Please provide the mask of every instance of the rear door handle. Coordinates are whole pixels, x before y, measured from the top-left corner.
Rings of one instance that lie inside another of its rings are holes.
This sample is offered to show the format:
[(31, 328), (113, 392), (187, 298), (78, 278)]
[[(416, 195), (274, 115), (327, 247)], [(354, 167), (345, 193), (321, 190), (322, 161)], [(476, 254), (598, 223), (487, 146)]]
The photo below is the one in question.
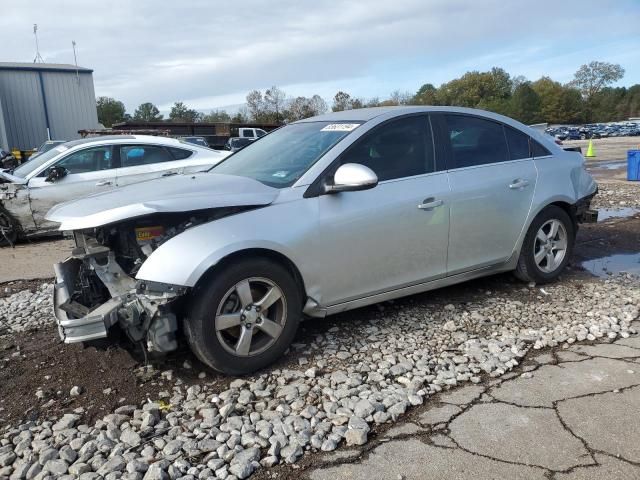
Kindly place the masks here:
[(179, 174), (178, 173), (177, 171), (167, 171), (162, 174), (163, 177), (175, 175)]
[(431, 210), (438, 207), (443, 205), (443, 201), (441, 200), (437, 200), (433, 197), (430, 197), (425, 199), (422, 203), (418, 205), (418, 208), (422, 210)]
[(94, 185), (99, 186), (108, 186), (112, 185), (112, 181), (106, 180), (102, 180), (104, 181), (99, 181)]
[(522, 179), (515, 179), (509, 186), (510, 189), (521, 189), (528, 186), (529, 185), (529, 181)]

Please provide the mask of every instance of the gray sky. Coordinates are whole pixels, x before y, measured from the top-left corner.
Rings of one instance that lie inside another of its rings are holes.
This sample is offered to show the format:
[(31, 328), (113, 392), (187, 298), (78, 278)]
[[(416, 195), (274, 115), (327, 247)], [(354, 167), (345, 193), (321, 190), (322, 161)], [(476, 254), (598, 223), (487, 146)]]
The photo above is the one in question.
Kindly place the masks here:
[(513, 75), (523, 75), (533, 80), (545, 75), (567, 82), (582, 63), (597, 60), (619, 63), (628, 71), (620, 85), (640, 84), (640, 3), (636, 0), (597, 1), (587, 0), (475, 0), (372, 0), (368, 1), (284, 0), (228, 2), (200, 0), (185, 2), (150, 0), (123, 1), (59, 0), (0, 0), (4, 5), (0, 19), (0, 61), (32, 61), (36, 53), (31, 25), (38, 23), (41, 54), (47, 62), (73, 63), (71, 40), (77, 41), (79, 65), (94, 69), (96, 95), (109, 95), (123, 101), (131, 113), (139, 103), (151, 101), (165, 111), (176, 100), (203, 111), (243, 102), (247, 91), (277, 85), (291, 95), (320, 94), (328, 100), (340, 89), (358, 97), (386, 97), (395, 89), (414, 92), (425, 82), (438, 85), (471, 70), (501, 66)]

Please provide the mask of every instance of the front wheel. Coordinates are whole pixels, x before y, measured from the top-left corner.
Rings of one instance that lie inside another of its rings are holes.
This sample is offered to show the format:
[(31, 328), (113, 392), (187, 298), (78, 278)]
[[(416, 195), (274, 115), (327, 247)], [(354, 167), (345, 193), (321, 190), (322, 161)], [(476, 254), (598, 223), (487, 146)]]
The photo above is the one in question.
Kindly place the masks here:
[(293, 277), (284, 266), (267, 259), (254, 258), (239, 261), (214, 272), (210, 279), (195, 289), (193, 302), (184, 324), (186, 337), (194, 353), (202, 362), (223, 373), (234, 375), (247, 374), (269, 365), (282, 355), (292, 342), (302, 315), (302, 302), (300, 290)]
[(546, 283), (555, 280), (564, 269), (572, 253), (575, 239), (575, 229), (572, 220), (564, 210), (556, 206), (549, 206), (539, 213), (530, 226), (523, 243), (515, 273), (518, 278), (526, 282)]

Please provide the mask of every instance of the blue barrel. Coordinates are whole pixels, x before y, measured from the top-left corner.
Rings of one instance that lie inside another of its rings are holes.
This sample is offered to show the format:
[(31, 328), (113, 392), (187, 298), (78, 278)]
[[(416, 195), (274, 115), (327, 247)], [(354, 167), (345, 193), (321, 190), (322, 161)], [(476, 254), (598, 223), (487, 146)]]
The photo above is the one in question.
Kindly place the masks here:
[(627, 153), (627, 180), (632, 181), (640, 181), (640, 150), (629, 150)]

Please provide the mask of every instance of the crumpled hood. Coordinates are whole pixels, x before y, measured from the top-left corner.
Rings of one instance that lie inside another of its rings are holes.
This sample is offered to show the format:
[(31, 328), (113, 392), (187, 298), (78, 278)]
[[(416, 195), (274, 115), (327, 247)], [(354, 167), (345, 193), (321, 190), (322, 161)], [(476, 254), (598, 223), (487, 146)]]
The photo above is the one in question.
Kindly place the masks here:
[(47, 220), (61, 223), (59, 230), (74, 230), (98, 227), (127, 219), (163, 212), (183, 212), (223, 207), (242, 206), (263, 206), (272, 203), (278, 195), (278, 190), (246, 177), (208, 173), (178, 175), (132, 184), (116, 189), (60, 204), (52, 208), (46, 215)]

